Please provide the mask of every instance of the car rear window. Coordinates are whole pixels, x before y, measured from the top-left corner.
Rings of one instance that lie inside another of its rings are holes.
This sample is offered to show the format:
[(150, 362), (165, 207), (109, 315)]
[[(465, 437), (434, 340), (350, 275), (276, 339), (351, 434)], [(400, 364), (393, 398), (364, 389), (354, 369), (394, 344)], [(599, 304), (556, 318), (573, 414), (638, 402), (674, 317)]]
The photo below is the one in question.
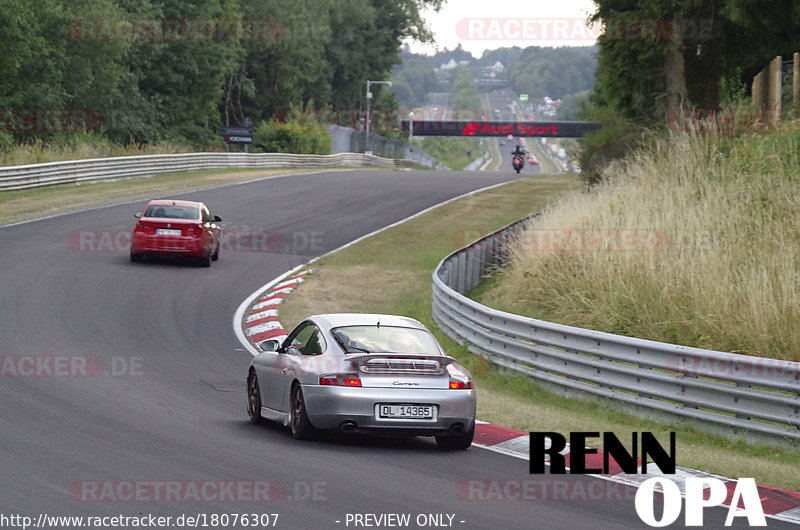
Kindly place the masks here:
[(196, 207), (188, 206), (166, 205), (149, 205), (144, 214), (144, 217), (146, 217), (180, 219), (199, 219), (199, 209)]
[(436, 355), (441, 353), (434, 337), (426, 330), (411, 328), (388, 326), (366, 325), (362, 326), (353, 326), (339, 327), (332, 330), (333, 336), (344, 349), (346, 353), (400, 353)]

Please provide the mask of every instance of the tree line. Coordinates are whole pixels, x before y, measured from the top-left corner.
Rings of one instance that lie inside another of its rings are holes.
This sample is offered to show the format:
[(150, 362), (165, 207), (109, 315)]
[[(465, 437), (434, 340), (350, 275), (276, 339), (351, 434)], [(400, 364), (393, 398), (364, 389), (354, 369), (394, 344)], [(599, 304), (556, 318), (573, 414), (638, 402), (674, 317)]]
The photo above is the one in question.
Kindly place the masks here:
[(774, 56), (800, 51), (800, 2), (795, 0), (648, 0), (633, 2), (626, 0), (596, 0), (597, 10), (593, 18), (604, 23), (605, 30), (598, 40), (599, 50), (595, 102), (612, 108), (624, 117), (653, 122), (663, 122), (667, 112), (696, 107), (710, 112), (728, 103), (748, 90), (750, 81)]
[(587, 182), (597, 182), (603, 167), (643, 142), (650, 134), (665, 130), (669, 119), (683, 114), (702, 119), (713, 118), (722, 107), (746, 105), (752, 79), (773, 57), (800, 51), (800, 0), (595, 0), (597, 10), (591, 19), (604, 25), (598, 40), (596, 83), (581, 116), (603, 122), (604, 128), (583, 139), (580, 161)]
[(290, 109), (357, 109), (363, 106), (366, 79), (387, 79), (397, 58), (401, 42), (409, 36), (426, 42), (433, 39), (420, 14), (424, 7), (440, 8), (441, 0), (0, 0), (0, 136), (20, 142), (57, 137), (58, 132), (80, 124), (63, 122), (81, 109), (103, 136), (121, 143), (171, 142), (203, 146), (217, 141), (220, 125), (243, 125), (250, 119), (254, 124), (285, 115)]
[(426, 92), (443, 90), (438, 81), (447, 79), (451, 84), (462, 77), (454, 72), (443, 72), (437, 77), (436, 69), (447, 63), (452, 59), (459, 63), (465, 62), (474, 77), (478, 77), (478, 68), (491, 66), (498, 62), (503, 64), (504, 70), (498, 77), (508, 79), (512, 91), (518, 94), (525, 93), (534, 99), (549, 96), (555, 99), (591, 89), (594, 84), (594, 73), (596, 66), (596, 46), (551, 48), (534, 46), (525, 48), (515, 47), (504, 47), (486, 51), (478, 58), (459, 46), (455, 49), (441, 51), (431, 56), (415, 54), (406, 49), (401, 51), (402, 63), (395, 67), (392, 77), (393, 84), (392, 89), (401, 104), (408, 107), (422, 106)]

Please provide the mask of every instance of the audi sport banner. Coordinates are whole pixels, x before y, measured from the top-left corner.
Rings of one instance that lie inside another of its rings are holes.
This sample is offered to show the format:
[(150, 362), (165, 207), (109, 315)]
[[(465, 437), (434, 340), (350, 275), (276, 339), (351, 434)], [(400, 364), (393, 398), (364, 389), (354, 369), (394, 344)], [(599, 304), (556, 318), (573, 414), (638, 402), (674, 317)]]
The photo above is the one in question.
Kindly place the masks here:
[[(599, 128), (600, 124), (593, 122), (533, 122), (466, 121), (444, 120), (440, 121), (420, 120), (413, 120), (413, 134), (421, 136), (465, 136), (498, 137), (514, 136), (519, 137), (582, 137), (587, 133)], [(410, 120), (403, 120), (401, 124), (404, 131), (410, 131)]]

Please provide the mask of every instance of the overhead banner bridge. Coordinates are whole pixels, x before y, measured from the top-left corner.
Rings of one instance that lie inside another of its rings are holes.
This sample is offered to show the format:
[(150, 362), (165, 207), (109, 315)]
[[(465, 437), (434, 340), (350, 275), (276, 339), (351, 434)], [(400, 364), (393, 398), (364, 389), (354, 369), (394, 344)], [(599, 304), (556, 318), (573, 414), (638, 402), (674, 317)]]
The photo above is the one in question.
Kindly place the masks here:
[(497, 121), (468, 121), (446, 120), (402, 120), (401, 125), (403, 130), (419, 136), (465, 136), (488, 137), (505, 137), (509, 135), (519, 137), (555, 137), (574, 138), (581, 137), (590, 132), (600, 128), (600, 124), (595, 122), (559, 121), (546, 122), (542, 121), (513, 122)]

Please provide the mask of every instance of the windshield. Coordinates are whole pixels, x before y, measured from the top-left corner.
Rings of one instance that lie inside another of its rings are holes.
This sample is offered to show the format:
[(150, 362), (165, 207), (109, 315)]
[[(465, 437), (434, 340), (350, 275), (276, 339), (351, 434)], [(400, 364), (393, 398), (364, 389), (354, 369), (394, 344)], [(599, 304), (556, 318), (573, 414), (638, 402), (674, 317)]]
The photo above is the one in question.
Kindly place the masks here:
[(434, 337), (426, 330), (412, 328), (371, 325), (365, 326), (351, 326), (335, 328), (331, 331), (334, 337), (347, 353), (399, 353), (437, 355), (441, 353)]
[(200, 217), (198, 208), (191, 206), (163, 205), (149, 205), (143, 217), (167, 218), (178, 219), (189, 219), (194, 220)]

